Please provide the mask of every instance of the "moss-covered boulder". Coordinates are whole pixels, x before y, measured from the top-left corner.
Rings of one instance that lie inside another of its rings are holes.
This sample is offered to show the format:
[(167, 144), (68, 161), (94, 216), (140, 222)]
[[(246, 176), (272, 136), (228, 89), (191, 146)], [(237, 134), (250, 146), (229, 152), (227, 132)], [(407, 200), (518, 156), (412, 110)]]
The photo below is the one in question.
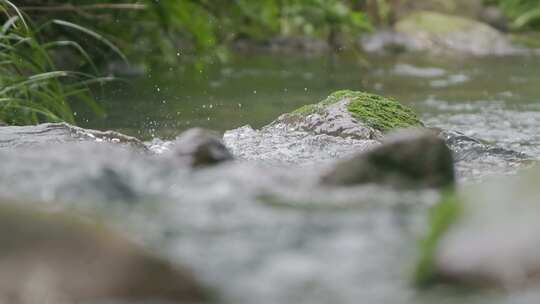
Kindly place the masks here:
[(282, 115), (275, 123), (284, 123), (296, 129), (300, 129), (318, 134), (322, 134), (363, 139), (374, 139), (381, 138), (382, 134), (394, 129), (423, 126), (414, 111), (391, 98), (365, 92), (345, 90), (335, 92), (317, 104), (306, 105), (290, 113)]
[(491, 32), (493, 29), (486, 25), (473, 20), (458, 16), (442, 14), (441, 13), (426, 11), (420, 11), (413, 13), (396, 23), (395, 27), (398, 31), (406, 33), (415, 33), (420, 32), (432, 34), (447, 34), (455, 32), (466, 31), (481, 30), (485, 32)]
[(456, 194), (446, 195), (439, 204), (434, 207), (426, 236), (421, 243), (419, 261), (416, 274), (416, 283), (425, 287), (440, 283), (470, 287), (516, 289), (533, 286), (538, 287), (540, 283), (540, 223), (537, 218), (540, 213), (540, 192), (537, 187), (540, 180), (540, 169), (534, 169), (522, 173), (518, 176), (502, 177), (480, 184), (470, 186)]
[(408, 129), (399, 131), (386, 137), (381, 145), (368, 151), (360, 153), (350, 158), (337, 163), (333, 168), (322, 177), (322, 183), (333, 185), (354, 185), (368, 183), (385, 184), (400, 188), (420, 188), (425, 187), (436, 188), (450, 186), (454, 183), (454, 173), (452, 153), (443, 140), (430, 131), (423, 129)]
[(395, 30), (399, 33), (406, 34), (413, 42), (415, 50), (421, 50), (442, 53), (454, 52), (475, 55), (503, 55), (518, 52), (519, 50), (511, 44), (505, 36), (490, 26), (481, 22), (462, 17), (427, 11), (419, 11), (411, 14), (395, 24)]
[(168, 303), (203, 303), (207, 295), (190, 272), (157, 257), (87, 218), (72, 214), (54, 214), (33, 210), (0, 201), (0, 270), (0, 303), (95, 303), (92, 301), (133, 301), (141, 303), (147, 300), (164, 300)]
[(488, 24), (465, 17), (430, 11), (415, 11), (399, 19), (392, 31), (385, 30), (366, 35), (360, 41), (363, 48), (368, 52), (393, 51), (420, 51), (430, 53), (449, 55), (471, 55), (475, 56), (520, 54), (529, 52), (524, 48), (515, 46), (506, 36)]
[(225, 132), (224, 141), (227, 147), (236, 158), (241, 159), (262, 160), (266, 162), (285, 162), (300, 163), (319, 162), (327, 160), (334, 160), (367, 150), (380, 144), (384, 134), (394, 129), (412, 127), (421, 127), (422, 123), (411, 109), (390, 98), (363, 92), (347, 90), (342, 90), (333, 93), (318, 103), (303, 106), (294, 111), (279, 116), (276, 120), (260, 129), (253, 129), (250, 125)]

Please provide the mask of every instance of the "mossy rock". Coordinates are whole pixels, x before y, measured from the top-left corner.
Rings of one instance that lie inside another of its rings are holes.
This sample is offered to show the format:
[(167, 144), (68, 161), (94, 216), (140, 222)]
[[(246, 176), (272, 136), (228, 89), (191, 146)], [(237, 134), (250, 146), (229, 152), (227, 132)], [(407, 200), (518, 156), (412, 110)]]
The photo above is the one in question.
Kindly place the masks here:
[(440, 280), (439, 275), (435, 269), (435, 256), (440, 240), (454, 223), (459, 219), (462, 214), (463, 208), (463, 203), (457, 194), (453, 190), (444, 194), (438, 204), (432, 207), (429, 216), (429, 229), (427, 235), (420, 242), (420, 249), (419, 258), (415, 274), (415, 283), (420, 287), (426, 287), (436, 283)]
[(480, 22), (462, 17), (426, 11), (420, 11), (412, 14), (397, 23), (395, 27), (397, 31), (405, 33), (412, 33), (423, 32), (433, 34), (447, 34), (455, 32), (466, 32), (475, 29), (480, 29), (491, 32), (497, 32), (489, 26)]
[(348, 100), (346, 108), (349, 113), (356, 119), (377, 130), (384, 132), (399, 128), (416, 127), (423, 125), (413, 110), (401, 104), (393, 99), (374, 94), (364, 92), (347, 90), (341, 90), (333, 93), (318, 104), (304, 105), (291, 113), (296, 114), (308, 115), (318, 112), (328, 106), (344, 100)]

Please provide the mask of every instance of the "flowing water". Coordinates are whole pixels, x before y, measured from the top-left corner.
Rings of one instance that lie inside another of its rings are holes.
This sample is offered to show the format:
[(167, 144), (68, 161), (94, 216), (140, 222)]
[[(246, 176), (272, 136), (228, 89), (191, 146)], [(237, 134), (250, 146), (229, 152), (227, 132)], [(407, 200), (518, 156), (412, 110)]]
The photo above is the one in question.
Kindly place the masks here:
[[(412, 286), (412, 275), (417, 255), (417, 240), (425, 230), (427, 208), (437, 201), (439, 194), (434, 191), (397, 191), (374, 185), (347, 187), (318, 186), (319, 176), (332, 164), (332, 157), (341, 157), (350, 149), (360, 147), (358, 142), (313, 136), (296, 142), (292, 152), (243, 154), (248, 147), (241, 137), (255, 131), (246, 127), (228, 134), (227, 143), (244, 160), (194, 171), (178, 163), (168, 151), (168, 140), (193, 125), (225, 131), (248, 124), (257, 128), (269, 123), (282, 113), (321, 99), (336, 89), (364, 90), (392, 96), (415, 109), (429, 126), (460, 132), (480, 139), (471, 143), (460, 141), (455, 146), (460, 183), (465, 184), (489, 174), (511, 174), (522, 161), (540, 159), (540, 91), (536, 85), (540, 79), (540, 57), (516, 57), (460, 59), (405, 55), (395, 57), (343, 58), (296, 58), (288, 56), (239, 56), (227, 64), (209, 66), (204, 72), (172, 68), (150, 71), (131, 85), (119, 84), (106, 92), (109, 117), (102, 119), (87, 117), (82, 127), (114, 130), (149, 140), (148, 149), (162, 154), (155, 155), (140, 147), (95, 142), (109, 141), (84, 132), (60, 131), (51, 135), (42, 130), (3, 129), (4, 135), (0, 134), (0, 192), (4, 197), (37, 203), (74, 208), (98, 214), (120, 231), (161, 255), (191, 268), (202, 282), (215, 290), (219, 303), (538, 303), (540, 296), (535, 290), (513, 293), (467, 292), (443, 289), (419, 291)], [(262, 145), (261, 151), (271, 151), (271, 142), (252, 141), (252, 145)], [(279, 163), (282, 158), (301, 161)]]

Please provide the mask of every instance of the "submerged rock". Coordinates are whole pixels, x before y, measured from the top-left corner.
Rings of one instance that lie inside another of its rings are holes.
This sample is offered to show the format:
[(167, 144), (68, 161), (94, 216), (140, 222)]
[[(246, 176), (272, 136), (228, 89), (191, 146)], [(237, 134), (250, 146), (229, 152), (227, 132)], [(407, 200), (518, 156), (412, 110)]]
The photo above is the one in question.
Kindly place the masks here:
[(540, 285), (540, 226), (537, 216), (540, 211), (539, 191), (537, 186), (540, 179), (540, 172), (536, 169), (522, 175), (498, 179), (479, 185), (472, 185), (461, 194), (448, 196), (434, 208), (431, 219), (429, 235), (422, 244), (422, 258), (418, 268), (417, 277), (418, 282), (427, 285), (437, 283), (452, 283), (462, 285), (516, 289)]
[(205, 298), (205, 293), (189, 271), (172, 265), (154, 256), (128, 241), (117, 236), (100, 226), (74, 215), (62, 214), (53, 214), (30, 210), (5, 203), (0, 203), (0, 242), (2, 249), (0, 253), (0, 303), (27, 304), (44, 302), (57, 303), (77, 303), (91, 301), (128, 301), (165, 300), (171, 303), (201, 303)]
[(112, 131), (102, 131), (86, 129), (70, 125), (66, 123), (45, 123), (40, 125), (18, 126), (9, 126), (0, 128), (0, 149), (5, 148), (13, 148), (23, 146), (27, 146), (49, 144), (71, 142), (89, 141), (96, 142), (106, 142), (126, 144), (142, 150), (146, 150), (145, 146), (141, 141), (136, 138)]
[(521, 167), (531, 161), (532, 157), (524, 153), (509, 149), (469, 136), (457, 131), (447, 130), (436, 130), (439, 137), (443, 139), (452, 151), (456, 165), (456, 172), (459, 177), (469, 179), (480, 179), (490, 175), (514, 173)]
[(174, 142), (172, 150), (175, 158), (190, 165), (195, 167), (215, 164), (234, 159), (232, 155), (227, 149), (219, 135), (215, 132), (199, 128), (192, 128), (179, 135)]
[(407, 188), (414, 187), (444, 187), (454, 183), (454, 175), (452, 153), (443, 140), (438, 137), (431, 131), (419, 129), (401, 130), (384, 138), (382, 145), (336, 164), (336, 166), (322, 178), (322, 183), (332, 185), (353, 185), (367, 183), (378, 183)]
[(374, 52), (380, 51), (390, 47), (394, 49), (398, 46), (407, 51), (426, 51), (435, 53), (456, 54), (465, 54), (477, 56), (496, 55), (504, 55), (526, 53), (525, 49), (516, 47), (501, 33), (487, 24), (467, 18), (426, 11), (418, 11), (397, 22), (394, 27), (394, 32), (384, 32), (372, 34), (362, 38), (361, 44), (367, 51)]

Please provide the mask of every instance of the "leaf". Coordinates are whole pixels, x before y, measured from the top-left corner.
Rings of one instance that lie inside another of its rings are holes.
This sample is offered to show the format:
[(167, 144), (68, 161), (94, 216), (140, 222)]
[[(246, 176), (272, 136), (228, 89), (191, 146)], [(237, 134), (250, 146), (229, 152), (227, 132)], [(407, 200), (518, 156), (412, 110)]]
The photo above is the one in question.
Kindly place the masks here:
[(55, 24), (67, 27), (73, 29), (77, 30), (90, 36), (101, 42), (107, 46), (121, 58), (124, 62), (128, 63), (127, 57), (123, 53), (120, 49), (111, 42), (101, 35), (85, 27), (75, 24), (71, 22), (58, 19), (54, 19), (52, 22)]

